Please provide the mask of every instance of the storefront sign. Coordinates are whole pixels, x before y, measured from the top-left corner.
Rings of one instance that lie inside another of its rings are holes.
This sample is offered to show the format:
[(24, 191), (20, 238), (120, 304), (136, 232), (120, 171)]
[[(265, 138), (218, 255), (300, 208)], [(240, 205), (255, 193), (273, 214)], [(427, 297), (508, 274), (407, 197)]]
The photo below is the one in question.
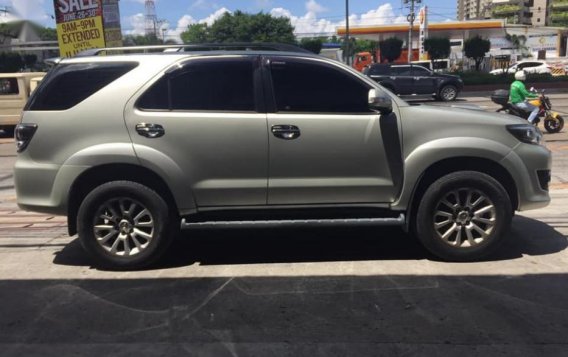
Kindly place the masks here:
[(418, 18), (419, 22), (419, 60), (428, 60), (428, 55), (424, 48), (424, 42), (428, 35), (427, 11), (427, 6), (425, 6), (420, 9)]
[(105, 47), (120, 47), (123, 45), (122, 38), (118, 0), (102, 0), (103, 18), (103, 24), (105, 32)]
[(101, 3), (97, 0), (54, 0), (58, 39), (61, 57), (70, 57), (82, 51), (93, 48), (100, 48), (105, 46)]

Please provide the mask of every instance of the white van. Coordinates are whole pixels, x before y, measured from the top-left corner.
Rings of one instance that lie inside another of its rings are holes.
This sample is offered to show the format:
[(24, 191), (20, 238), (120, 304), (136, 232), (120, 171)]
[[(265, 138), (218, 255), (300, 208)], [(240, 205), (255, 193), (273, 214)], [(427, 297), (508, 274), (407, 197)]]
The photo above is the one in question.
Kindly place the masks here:
[(9, 135), (13, 135), (15, 125), (17, 125), (22, 111), (31, 93), (37, 86), (39, 82), (45, 76), (45, 72), (27, 72), (25, 73), (0, 73), (0, 129)]

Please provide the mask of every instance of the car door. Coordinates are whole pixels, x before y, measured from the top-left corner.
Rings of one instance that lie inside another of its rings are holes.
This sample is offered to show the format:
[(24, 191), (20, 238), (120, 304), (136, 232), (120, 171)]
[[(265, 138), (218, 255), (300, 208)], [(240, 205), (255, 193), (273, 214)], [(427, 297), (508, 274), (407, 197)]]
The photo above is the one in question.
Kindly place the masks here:
[(259, 68), (259, 58), (252, 56), (232, 56), (224, 58), (194, 58), (175, 66), (152, 84), (137, 100), (132, 110), (126, 110), (126, 121), (137, 154), (143, 164), (167, 168), (166, 175), (182, 176), (192, 189), (187, 195), (193, 195), (198, 206), (266, 205), (267, 183), (268, 145), (266, 115), (261, 108), (263, 104)]
[(432, 74), (432, 72), (422, 66), (412, 65), (413, 84), (414, 92), (417, 94), (432, 94), (436, 92), (436, 78)]
[[(287, 57), (273, 57), (266, 60), (265, 69), (270, 100), (267, 104), (269, 133), (269, 166), (268, 203), (272, 205), (295, 204), (320, 204), (390, 202), (394, 199), (395, 191), (384, 148), (381, 115), (368, 109), (368, 93), (371, 85), (355, 74), (339, 65), (316, 59), (298, 59)], [(392, 137), (398, 133), (388, 132)]]
[(390, 71), (391, 79), (393, 79), (396, 84), (397, 90), (397, 94), (402, 95), (407, 95), (414, 94), (413, 83), (413, 78), (411, 69), (411, 65), (396, 65), (390, 67)]

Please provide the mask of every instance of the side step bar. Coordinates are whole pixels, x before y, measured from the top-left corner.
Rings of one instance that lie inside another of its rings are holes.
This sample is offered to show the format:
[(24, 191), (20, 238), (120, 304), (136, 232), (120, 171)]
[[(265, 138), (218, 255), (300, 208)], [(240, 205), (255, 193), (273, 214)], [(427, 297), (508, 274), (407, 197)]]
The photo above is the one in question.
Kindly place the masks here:
[(402, 212), (397, 218), (359, 218), (337, 219), (312, 219), (290, 220), (259, 220), (237, 221), (216, 221), (194, 222), (187, 222), (185, 218), (181, 220), (181, 229), (207, 229), (230, 228), (253, 228), (276, 227), (317, 227), (350, 226), (400, 226), (405, 224), (405, 216)]

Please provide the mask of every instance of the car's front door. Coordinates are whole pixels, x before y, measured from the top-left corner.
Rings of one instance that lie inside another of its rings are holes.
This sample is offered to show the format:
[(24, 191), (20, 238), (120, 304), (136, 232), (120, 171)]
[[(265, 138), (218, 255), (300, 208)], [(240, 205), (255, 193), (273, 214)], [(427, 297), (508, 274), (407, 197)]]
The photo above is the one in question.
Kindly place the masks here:
[(416, 94), (434, 94), (436, 91), (436, 78), (432, 74), (432, 72), (425, 68), (420, 66), (412, 65), (412, 72), (414, 83), (413, 87)]
[(268, 103), (269, 157), (268, 203), (272, 205), (293, 204), (317, 204), (390, 202), (394, 199), (395, 191), (385, 151), (384, 135), (398, 136), (396, 117), (390, 116), (390, 127), (378, 113), (368, 110), (368, 93), (371, 85), (347, 69), (316, 59), (297, 59), (286, 57), (274, 57), (266, 60), (264, 69), (267, 77), (269, 98), (274, 98)]
[(174, 181), (180, 180), (192, 189), (186, 193), (193, 196), (198, 206), (266, 205), (267, 182), (268, 146), (266, 115), (261, 108), (263, 101), (259, 98), (261, 91), (259, 57), (247, 56), (232, 56), (225, 58), (195, 58), (176, 66), (151, 85), (136, 101), (131, 110), (126, 109), (126, 122), (137, 154), (142, 164), (167, 170), (161, 173)]

